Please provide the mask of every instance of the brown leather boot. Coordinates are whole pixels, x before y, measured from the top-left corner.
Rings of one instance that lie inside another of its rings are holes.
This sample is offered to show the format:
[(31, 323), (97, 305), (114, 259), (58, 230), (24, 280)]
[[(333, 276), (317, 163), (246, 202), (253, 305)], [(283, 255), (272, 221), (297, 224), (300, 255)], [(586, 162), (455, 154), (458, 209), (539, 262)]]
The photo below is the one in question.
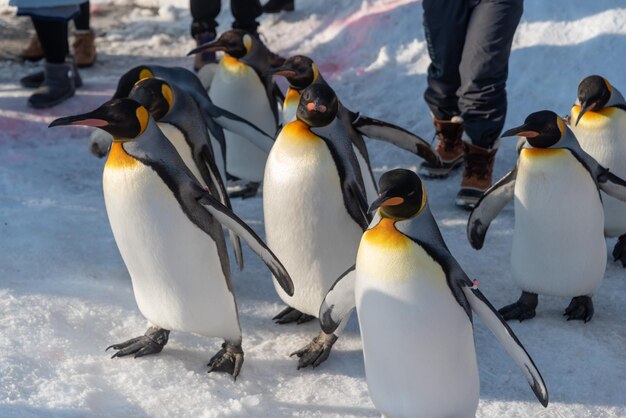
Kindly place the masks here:
[(455, 205), (468, 209), (472, 209), (480, 199), (486, 190), (491, 186), (496, 152), (497, 152), (497, 146), (491, 149), (483, 148), (463, 141), (464, 153), (464, 171), (460, 190), (457, 195)]
[(434, 151), (440, 156), (442, 162), (442, 166), (435, 166), (427, 162), (422, 163), (419, 174), (428, 178), (446, 178), (453, 170), (461, 165), (463, 161), (464, 151), (461, 137), (464, 129), (462, 118), (455, 116), (450, 121), (433, 119), (436, 130), (436, 134), (439, 139)]
[(36, 34), (31, 37), (29, 44), (25, 49), (21, 51), (19, 55), (22, 59), (32, 61), (37, 61), (44, 58), (44, 52), (42, 48), (37, 35)]
[(82, 68), (93, 66), (96, 58), (95, 39), (95, 33), (91, 30), (80, 31), (76, 30), (74, 34), (74, 41), (72, 45), (74, 53), (74, 59), (77, 67)]

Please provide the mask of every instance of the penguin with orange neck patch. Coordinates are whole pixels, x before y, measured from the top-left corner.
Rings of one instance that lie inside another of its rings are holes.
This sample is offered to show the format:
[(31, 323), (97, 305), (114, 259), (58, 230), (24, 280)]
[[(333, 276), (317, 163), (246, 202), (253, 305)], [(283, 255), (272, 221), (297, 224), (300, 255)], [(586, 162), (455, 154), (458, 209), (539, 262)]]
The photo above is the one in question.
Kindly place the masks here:
[[(313, 84), (303, 91), (295, 121), (288, 123), (279, 134), (268, 158), (264, 177), (263, 208), (267, 243), (286, 266), (294, 282), (295, 293), (289, 296), (275, 283), (276, 292), (289, 307), (274, 318), (280, 323), (295, 321), (302, 322), (317, 316), (321, 302), (336, 278), (354, 264), (359, 238), (369, 222), (365, 189), (358, 161), (341, 121), (337, 118), (338, 102), (333, 90), (325, 84)], [(292, 354), (299, 357), (298, 367), (317, 366), (326, 360), (346, 321), (332, 333), (321, 332), (306, 346)]]
[(509, 130), (501, 135), (526, 137), (516, 167), (491, 187), (479, 201), (470, 216), (467, 227), (468, 240), (475, 249), (481, 249), (490, 223), (510, 201), (514, 199), (515, 225), (511, 255), (511, 269), (514, 282), (523, 290), (518, 302), (501, 308), (500, 312), (505, 319), (525, 320), (535, 317), (539, 294), (573, 298), (563, 314), (570, 320), (590, 321), (594, 313), (592, 297), (603, 279), (606, 265), (606, 243), (603, 235), (604, 215), (600, 190), (622, 201), (626, 201), (626, 182), (601, 165), (581, 148), (574, 135), (561, 118), (551, 111), (540, 111), (529, 115), (521, 126)]
[[(342, 121), (359, 157), (363, 160), (362, 165), (369, 164), (368, 152), (362, 135), (389, 143), (417, 155), (432, 164), (436, 165), (440, 164), (440, 159), (429, 144), (422, 138), (400, 127), (387, 122), (371, 118), (349, 110), (339, 101), (339, 107), (338, 116)], [(315, 83), (328, 84), (311, 58), (301, 55), (289, 57), (282, 66), (270, 69), (273, 74), (284, 76), (290, 82), (283, 106), (283, 126), (294, 119), (301, 93), (306, 87)], [(376, 188), (374, 184), (374, 193)]]
[(222, 226), (231, 229), (240, 237), (262, 258), (286, 293), (293, 294), (293, 283), (283, 266), (260, 238), (242, 220), (205, 190), (186, 166), (174, 147), (162, 133), (146, 108), (132, 99), (113, 99), (90, 113), (57, 119), (49, 126), (74, 125), (94, 126), (107, 131), (114, 139), (103, 173), (103, 189), (107, 212), (115, 240), (130, 275), (137, 304), (141, 312), (152, 325), (144, 335), (109, 347), (118, 350), (113, 357), (132, 355), (139, 357), (160, 352), (168, 341), (170, 330), (190, 332), (209, 337), (224, 338), (222, 349), (209, 361), (209, 370), (230, 373), (236, 378), (243, 362), (240, 325), (230, 275), (229, 261)]
[(246, 182), (240, 191), (235, 192), (237, 196), (250, 197), (255, 196), (262, 180), (268, 153), (273, 144), (273, 139), (278, 127), (278, 116), (277, 87), (268, 73), (270, 66), (269, 51), (257, 38), (242, 30), (234, 29), (223, 33), (216, 39), (193, 50), (189, 54), (205, 51), (224, 51), (224, 56), (220, 61), (210, 86), (208, 94), (215, 105), (233, 113), (257, 126), (271, 138), (257, 138), (265, 144), (262, 146), (230, 131), (225, 131), (226, 149), (226, 165), (229, 174)]
[[(361, 333), (367, 385), (374, 405), (386, 417), (467, 417), (475, 415), (479, 400), (479, 379), (472, 325), (472, 313), (477, 314), (520, 368), (537, 398), (546, 407), (548, 403), (548, 392), (540, 373), (518, 338), (477, 287), (477, 283), (469, 279), (447, 247), (429, 207), (424, 184), (414, 172), (398, 168), (382, 175), (379, 182), (380, 196), (369, 208), (377, 213), (361, 238), (356, 261), (352, 297), (355, 301)], [(351, 301), (343, 283), (347, 276), (338, 281), (328, 294), (320, 311), (321, 325), (326, 332), (332, 332), (341, 321), (341, 313), (349, 310)]]
[[(626, 101), (618, 89), (611, 85), (607, 79), (597, 75), (592, 75), (582, 80), (578, 87), (578, 97), (571, 111), (571, 116), (574, 123), (569, 127), (574, 133), (582, 148), (593, 157), (602, 165), (621, 178), (626, 178)], [(612, 254), (615, 261), (621, 261), (622, 265), (626, 268), (626, 204), (614, 198), (603, 193), (603, 199), (605, 219), (604, 232), (607, 237), (619, 237)]]

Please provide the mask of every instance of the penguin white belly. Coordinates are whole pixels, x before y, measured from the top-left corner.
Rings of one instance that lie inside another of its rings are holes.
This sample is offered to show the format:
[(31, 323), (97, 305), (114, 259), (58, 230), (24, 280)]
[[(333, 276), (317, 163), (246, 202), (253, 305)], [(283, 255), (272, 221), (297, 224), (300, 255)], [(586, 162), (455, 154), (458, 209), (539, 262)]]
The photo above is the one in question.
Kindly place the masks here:
[(173, 145), (187, 167), (202, 186), (206, 188), (207, 186), (202, 177), (193, 158), (192, 151), (186, 141), (182, 132), (176, 127), (168, 123), (157, 122), (158, 127), (160, 128), (162, 132)]
[(303, 126), (302, 122), (294, 122), (283, 129), (269, 155), (264, 180), (263, 204), (267, 243), (284, 265), (294, 282), (295, 294), (290, 298), (274, 280), (276, 290), (285, 303), (309, 315), (318, 316), (321, 302), (336, 279), (354, 263), (362, 230), (345, 209), (338, 171), (331, 154), (324, 141), (303, 127), (301, 134), (292, 132), (294, 126)]
[(383, 219), (378, 225), (364, 234), (357, 255), (355, 294), (357, 309), (363, 344), (366, 378), (373, 403), (383, 415), (396, 418), (405, 417), (474, 417), (479, 401), (479, 378), (475, 352), (472, 325), (466, 313), (453, 296), (441, 266), (413, 241), (396, 231), (391, 219)]
[(523, 290), (534, 293), (570, 297), (593, 294), (601, 282), (605, 271), (607, 254), (603, 231), (604, 216), (598, 190), (588, 171), (569, 151), (562, 149), (525, 149), (521, 151), (515, 189), (515, 225), (511, 258), (512, 274), (515, 281)]
[[(120, 144), (115, 144), (103, 174), (104, 196), (109, 219), (117, 245), (131, 277), (135, 296), (140, 311), (150, 322), (165, 329), (191, 332), (207, 336), (221, 337), (231, 341), (240, 341), (240, 330), (234, 296), (227, 284), (220, 262), (215, 242), (188, 219), (171, 192), (154, 171), (141, 163), (130, 164), (128, 156), (124, 156)], [(127, 164), (120, 164), (126, 158)]]
[[(588, 112), (584, 114), (577, 126), (570, 126), (576, 136), (582, 148), (604, 167), (609, 169), (612, 173), (626, 180), (626, 111), (614, 108), (608, 108), (598, 112)], [(626, 233), (626, 204), (602, 192), (605, 217), (605, 235), (611, 237)], [(573, 119), (578, 117), (579, 107), (575, 106), (572, 112)]]
[(368, 204), (373, 202), (378, 196), (377, 188), (371, 171), (369, 166), (357, 147), (353, 145), (353, 149), (357, 158), (364, 183), (365, 187), (366, 197)]
[[(258, 76), (252, 68), (231, 57), (226, 56), (222, 59), (211, 84), (209, 95), (214, 104), (227, 110), (249, 121), (271, 136), (275, 133), (276, 125), (274, 117), (265, 88)], [(262, 182), (267, 153), (254, 145), (246, 139), (229, 131), (225, 130), (226, 150), (226, 167), (228, 172), (233, 175), (249, 181)]]

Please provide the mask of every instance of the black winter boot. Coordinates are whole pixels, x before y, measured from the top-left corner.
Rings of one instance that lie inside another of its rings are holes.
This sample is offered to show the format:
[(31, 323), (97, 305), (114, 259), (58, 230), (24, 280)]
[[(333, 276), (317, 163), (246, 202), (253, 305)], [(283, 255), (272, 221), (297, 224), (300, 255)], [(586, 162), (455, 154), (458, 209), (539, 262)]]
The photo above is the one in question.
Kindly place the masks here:
[(44, 81), (28, 100), (28, 103), (35, 108), (46, 108), (54, 106), (72, 97), (75, 93), (76, 84), (83, 84), (72, 61), (68, 60), (62, 64), (45, 63), (44, 70)]

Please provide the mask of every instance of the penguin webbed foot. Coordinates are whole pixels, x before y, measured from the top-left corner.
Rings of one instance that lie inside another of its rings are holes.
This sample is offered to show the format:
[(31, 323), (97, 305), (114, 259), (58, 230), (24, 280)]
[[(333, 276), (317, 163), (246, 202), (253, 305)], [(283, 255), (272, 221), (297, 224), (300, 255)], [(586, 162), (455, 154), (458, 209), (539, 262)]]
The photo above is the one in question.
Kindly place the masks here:
[(538, 295), (533, 293), (526, 292), (522, 292), (522, 294), (518, 300), (514, 303), (501, 308), (498, 311), (503, 318), (508, 321), (516, 319), (522, 322), (522, 321), (534, 318), (536, 314), (535, 310), (538, 304)]
[(612, 252), (613, 258), (615, 262), (620, 261), (623, 267), (626, 268), (626, 234), (622, 234), (619, 238)]
[(240, 344), (233, 344), (226, 342), (224, 342), (221, 349), (210, 360), (208, 364), (209, 369), (207, 373), (215, 372), (219, 372), (231, 374), (233, 376), (233, 380), (236, 381), (244, 361), (244, 354)]
[(295, 355), (299, 358), (297, 370), (310, 366), (314, 368), (318, 366), (326, 360), (329, 356), (332, 348), (338, 337), (333, 334), (327, 334), (322, 331), (318, 336), (314, 338), (311, 342), (301, 349), (291, 354), (290, 357)]
[(594, 314), (594, 309), (592, 300), (590, 296), (579, 296), (573, 298), (562, 316), (568, 316), (567, 321), (574, 320), (581, 320), (585, 323), (589, 322), (592, 318)]
[(276, 324), (286, 324), (296, 322), (298, 325), (304, 323), (308, 322), (316, 318), (311, 315), (305, 314), (294, 308), (288, 306), (272, 318)]
[(147, 355), (156, 354), (162, 351), (168, 340), (170, 331), (168, 330), (156, 327), (150, 327), (143, 336), (133, 338), (124, 342), (107, 347), (105, 351), (111, 349), (118, 350), (111, 358), (121, 357), (134, 354), (134, 358), (142, 357)]

